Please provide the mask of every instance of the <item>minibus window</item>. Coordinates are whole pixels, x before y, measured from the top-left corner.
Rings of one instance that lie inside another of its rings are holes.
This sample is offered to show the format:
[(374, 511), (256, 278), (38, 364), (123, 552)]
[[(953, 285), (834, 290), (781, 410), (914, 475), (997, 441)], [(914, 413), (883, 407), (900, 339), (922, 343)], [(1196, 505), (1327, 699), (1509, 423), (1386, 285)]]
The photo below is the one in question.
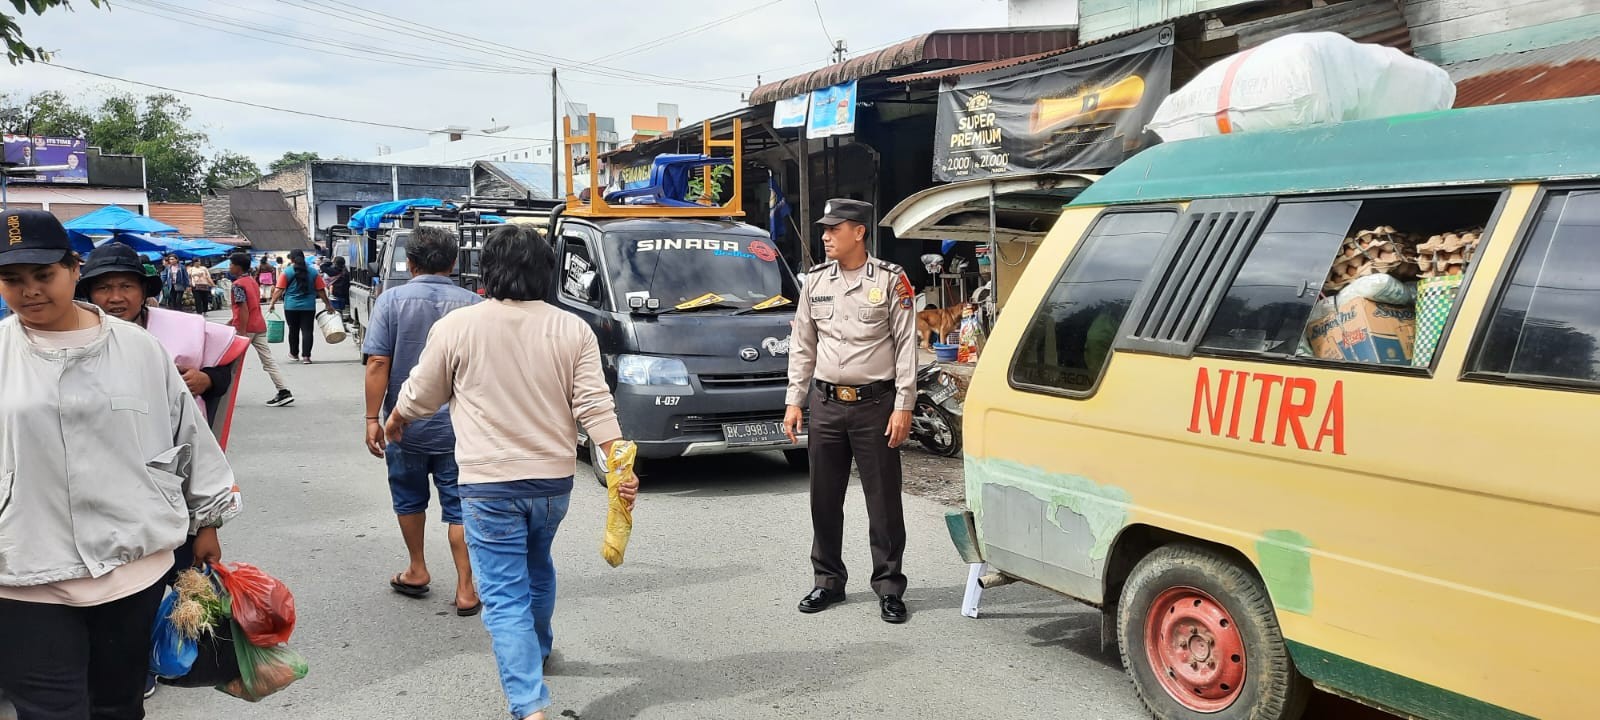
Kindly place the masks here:
[(1330, 264), (1361, 206), (1360, 201), (1282, 203), (1269, 221), (1218, 309), (1200, 346), (1204, 348), (1280, 354), (1293, 354)]
[(1214, 352), (1418, 368), (1431, 367), (1471, 265), (1502, 193), (1497, 192), (1445, 193), (1435, 195), (1292, 201), (1280, 202), (1216, 310), (1199, 349)]
[(1473, 371), (1528, 383), (1546, 383), (1600, 387), (1600, 190), (1550, 194), (1497, 302), (1472, 364)]
[(1016, 351), (1011, 380), (1017, 384), (1079, 393), (1091, 391), (1098, 380), (1123, 319), (1177, 219), (1176, 211), (1115, 212), (1104, 215), (1087, 235), (1048, 296), (1036, 312)]

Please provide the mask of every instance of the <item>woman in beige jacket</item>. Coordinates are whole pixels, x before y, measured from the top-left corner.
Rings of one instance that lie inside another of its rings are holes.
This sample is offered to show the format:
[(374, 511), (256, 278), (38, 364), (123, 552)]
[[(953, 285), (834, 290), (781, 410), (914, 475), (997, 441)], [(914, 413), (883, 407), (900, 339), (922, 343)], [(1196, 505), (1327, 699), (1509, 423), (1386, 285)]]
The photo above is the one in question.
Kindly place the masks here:
[[(432, 414), (449, 402), (455, 430), (460, 492), (469, 551), (502, 681), (514, 718), (541, 718), (551, 701), (542, 667), (551, 650), (556, 578), (550, 545), (568, 509), (575, 471), (578, 424), (606, 454), (621, 436), (613, 399), (604, 378), (596, 335), (580, 318), (546, 303), (556, 274), (554, 250), (541, 236), (519, 225), (504, 225), (490, 234), (482, 253), (483, 281), (489, 301), (454, 311), (438, 321), (389, 418), (386, 430), (389, 440), (399, 440), (407, 424)], [(630, 478), (620, 492), (631, 505), (637, 492), (637, 478)]]

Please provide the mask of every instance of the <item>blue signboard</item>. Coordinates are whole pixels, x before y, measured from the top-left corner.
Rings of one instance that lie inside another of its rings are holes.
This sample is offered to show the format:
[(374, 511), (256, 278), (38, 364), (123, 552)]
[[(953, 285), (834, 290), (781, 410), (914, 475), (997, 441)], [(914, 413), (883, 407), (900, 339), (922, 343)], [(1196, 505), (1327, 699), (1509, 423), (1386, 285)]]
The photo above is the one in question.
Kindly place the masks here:
[(857, 83), (853, 80), (846, 83), (812, 91), (806, 135), (809, 139), (854, 134), (856, 111)]

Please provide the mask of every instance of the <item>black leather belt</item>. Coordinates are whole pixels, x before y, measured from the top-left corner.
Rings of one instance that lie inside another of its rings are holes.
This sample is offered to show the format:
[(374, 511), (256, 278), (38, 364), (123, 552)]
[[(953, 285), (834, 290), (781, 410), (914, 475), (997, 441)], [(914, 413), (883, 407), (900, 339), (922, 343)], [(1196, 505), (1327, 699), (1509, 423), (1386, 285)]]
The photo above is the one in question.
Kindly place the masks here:
[(815, 384), (822, 392), (825, 400), (829, 400), (847, 403), (852, 403), (871, 400), (894, 394), (895, 389), (895, 380), (883, 380), (857, 386), (838, 385), (816, 379)]

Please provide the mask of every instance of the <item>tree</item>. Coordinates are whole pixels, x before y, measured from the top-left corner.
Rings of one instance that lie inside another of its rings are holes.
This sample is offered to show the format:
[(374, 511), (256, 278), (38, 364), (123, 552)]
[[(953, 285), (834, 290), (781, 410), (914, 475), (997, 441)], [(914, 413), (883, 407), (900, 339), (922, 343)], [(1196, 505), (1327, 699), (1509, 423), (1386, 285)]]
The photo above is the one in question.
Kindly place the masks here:
[[(205, 158), (209, 140), (205, 133), (190, 128), (191, 110), (171, 94), (140, 96), (123, 94), (107, 97), (96, 106), (79, 105), (61, 92), (39, 92), (19, 104), (14, 97), (0, 95), (0, 127), (9, 132), (86, 138), (88, 144), (99, 147), (107, 154), (135, 154), (145, 157), (148, 190), (153, 199), (160, 201), (195, 201), (211, 179), (207, 172), (218, 164)], [(230, 172), (242, 168), (237, 162), (227, 165)]]
[(228, 151), (222, 151), (212, 158), (208, 165), (204, 181), (205, 190), (238, 187), (255, 179), (261, 174), (259, 166), (250, 157)]
[(321, 160), (319, 153), (312, 151), (287, 151), (281, 157), (270, 164), (269, 171), (274, 173), (303, 166), (309, 162)]
[[(49, 52), (41, 47), (31, 47), (23, 40), (20, 26), (16, 23), (17, 17), (27, 15), (30, 10), (37, 15), (41, 15), (48, 9), (57, 7), (71, 9), (70, 0), (11, 0), (11, 4), (16, 10), (16, 16), (0, 12), (0, 37), (5, 41), (8, 61), (13, 65), (18, 65), (25, 61), (49, 60)], [(94, 7), (101, 7), (103, 0), (88, 0)]]

